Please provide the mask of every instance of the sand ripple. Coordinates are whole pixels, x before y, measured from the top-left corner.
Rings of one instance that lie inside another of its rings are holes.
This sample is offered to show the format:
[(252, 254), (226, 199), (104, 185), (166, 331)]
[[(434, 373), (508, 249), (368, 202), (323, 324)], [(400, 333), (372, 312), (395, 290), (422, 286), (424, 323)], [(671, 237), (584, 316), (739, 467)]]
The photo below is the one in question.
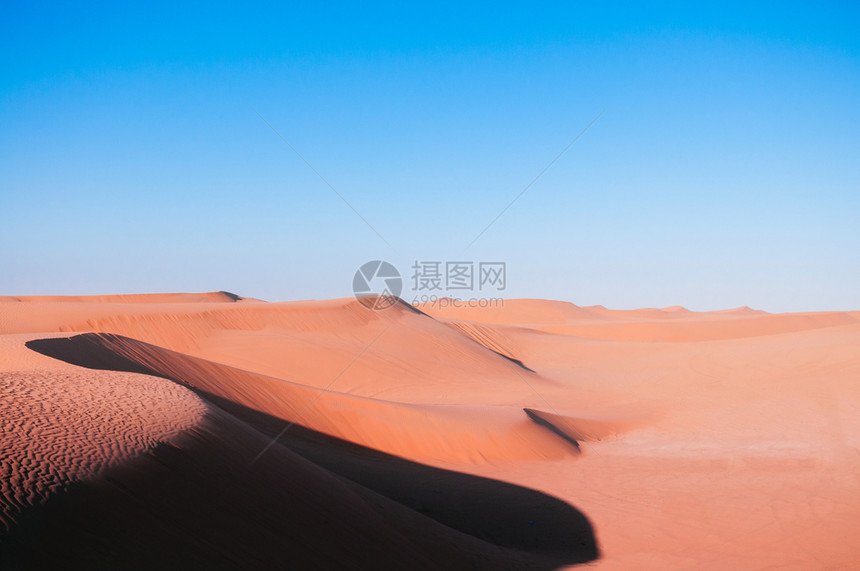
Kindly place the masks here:
[(132, 373), (80, 370), (63, 372), (47, 369), (0, 373), (0, 507), (0, 531), (8, 531), (25, 508), (42, 502), (75, 482), (95, 475), (100, 471), (170, 440), (202, 419), (207, 407), (192, 392), (169, 381)]

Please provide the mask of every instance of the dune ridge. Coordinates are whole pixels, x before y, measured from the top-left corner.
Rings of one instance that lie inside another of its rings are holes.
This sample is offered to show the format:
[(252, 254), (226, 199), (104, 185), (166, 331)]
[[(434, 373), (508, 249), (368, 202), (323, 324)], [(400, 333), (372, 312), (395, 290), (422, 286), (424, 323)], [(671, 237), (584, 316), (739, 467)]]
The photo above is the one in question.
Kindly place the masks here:
[(108, 334), (84, 334), (68, 339), (58, 338), (30, 341), (26, 345), (35, 351), (86, 367), (131, 371), (163, 377), (281, 419), (286, 423), (299, 421), (308, 428), (355, 443), (405, 457), (463, 462), (509, 461), (520, 458), (559, 458), (568, 453), (567, 448), (526, 422), (520, 410), (510, 407), (408, 405), (349, 395), (332, 390), (322, 392), (314, 388), (241, 370), (181, 354), (131, 339)]
[(16, 302), (29, 303), (121, 303), (125, 304), (146, 303), (199, 303), (251, 301), (261, 301), (250, 298), (244, 298), (228, 291), (219, 291), (204, 293), (168, 293), (146, 294), (120, 294), (76, 296), (54, 295), (32, 296), (0, 296), (0, 303)]

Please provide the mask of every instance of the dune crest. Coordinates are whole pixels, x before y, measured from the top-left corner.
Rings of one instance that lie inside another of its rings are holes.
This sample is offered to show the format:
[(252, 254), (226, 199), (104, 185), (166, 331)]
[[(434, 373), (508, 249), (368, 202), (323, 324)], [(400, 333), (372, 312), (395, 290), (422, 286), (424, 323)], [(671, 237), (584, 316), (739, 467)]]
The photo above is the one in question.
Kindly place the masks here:
[(44, 296), (0, 296), (0, 303), (16, 302), (29, 303), (121, 303), (125, 304), (176, 303), (191, 303), (234, 302), (243, 301), (251, 298), (244, 298), (226, 291), (203, 293), (171, 293), (149, 294), (119, 294), (105, 295), (63, 296), (52, 295)]
[(29, 341), (27, 346), (37, 352), (88, 368), (129, 371), (155, 375), (176, 381), (196, 390), (282, 419), (284, 423), (297, 422), (311, 429), (352, 442), (401, 456), (424, 460), (429, 459), (468, 463), (533, 458), (560, 458), (569, 453), (563, 445), (520, 418), (515, 407), (408, 405), (349, 395), (332, 390), (323, 391), (281, 379), (272, 378), (178, 353), (131, 339), (107, 334), (84, 334), (69, 339), (57, 338)]
[(613, 422), (611, 421), (569, 417), (534, 409), (525, 408), (524, 411), (529, 418), (538, 424), (545, 427), (570, 442), (575, 442), (578, 448), (580, 442), (597, 442), (616, 437), (633, 428), (636, 424), (628, 421)]

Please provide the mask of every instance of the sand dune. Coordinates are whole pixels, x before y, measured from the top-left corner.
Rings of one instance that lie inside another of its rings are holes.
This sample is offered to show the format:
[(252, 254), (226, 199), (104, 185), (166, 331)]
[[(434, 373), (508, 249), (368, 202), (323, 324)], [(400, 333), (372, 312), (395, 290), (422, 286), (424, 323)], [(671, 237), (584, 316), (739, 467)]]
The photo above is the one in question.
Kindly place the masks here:
[(29, 303), (115, 303), (130, 304), (171, 303), (216, 303), (244, 301), (248, 300), (230, 292), (219, 291), (204, 293), (181, 293), (106, 295), (76, 296), (0, 296), (0, 303), (16, 302)]
[(0, 399), (3, 422), (0, 446), (3, 452), (0, 462), (0, 528), (8, 532), (26, 510), (111, 466), (116, 466), (161, 443), (167, 443), (200, 422), (206, 409), (192, 393), (176, 385), (166, 384), (149, 376), (66, 367), (62, 368), (36, 368), (20, 371), (1, 372), (3, 387)]
[(444, 298), (433, 303), (424, 303), (419, 306), (422, 311), (434, 317), (464, 321), (475, 321), (483, 323), (529, 325), (541, 325), (564, 324), (572, 322), (588, 320), (599, 320), (601, 316), (589, 309), (580, 307), (568, 302), (528, 299), (505, 300), (504, 304), (486, 307), (470, 307), (466, 305), (457, 305)]
[(860, 312), (769, 314), (748, 308), (696, 313), (680, 307), (620, 311), (540, 300), (514, 300), (493, 308), (421, 306), (371, 311), (352, 299), (266, 304), (220, 293), (84, 298), (7, 298), (0, 300), (0, 374), (3, 384), (3, 535), (0, 545), (8, 563), (54, 568), (67, 553), (80, 562), (110, 561), (116, 566), (271, 567), (286, 557), (300, 567), (553, 568), (585, 562), (605, 569), (848, 568), (860, 565), (860, 452)]
[[(220, 306), (196, 305), (183, 312), (168, 306), (150, 312), (140, 306), (132, 306), (129, 312), (84, 320), (77, 317), (65, 323), (55, 318), (54, 331), (74, 332), (93, 331), (113, 333), (216, 362), (309, 386), (323, 387), (339, 374), (336, 391), (406, 403), (446, 404), (515, 405), (533, 393), (521, 380), (522, 368), (511, 368), (510, 359), (501, 358), (495, 349), (477, 342), (462, 331), (404, 307), (392, 308), (384, 312), (370, 311), (353, 299), (317, 302)], [(532, 378), (538, 386), (546, 382), (542, 378)], [(362, 359), (352, 362), (361, 351)]]
[[(583, 516), (565, 504), (536, 492), (479, 478), (434, 478), (443, 493), (448, 485), (473, 496), (462, 506), (471, 508), (470, 516), (447, 511), (433, 516), (422, 514), (408, 504), (435, 506), (423, 489), (411, 487), (413, 496), (402, 503), (339, 476), (278, 445), (254, 464), (253, 453), (267, 444), (268, 438), (228, 413), (211, 406), (203, 419), (179, 437), (117, 466), (105, 469), (40, 508), (43, 519), (34, 523), (33, 514), (0, 540), (0, 562), (24, 568), (56, 568), (70, 565), (112, 568), (271, 568), (286, 565), (304, 568), (390, 568), (435, 569), (442, 565), (458, 568), (495, 569), (507, 566), (542, 569), (593, 558), (596, 553), (589, 524)], [(509, 516), (506, 526), (527, 527), (523, 506), (493, 511), (487, 503), (502, 498), (545, 509), (544, 525), (580, 529), (580, 534), (559, 534), (518, 545), (510, 528), (470, 529), (473, 518), (489, 520), (492, 511)], [(396, 480), (428, 472), (418, 464), (411, 468), (370, 460), (363, 466), (378, 479), (381, 474)]]
[(743, 312), (733, 319), (705, 319), (668, 321), (656, 320), (542, 327), (544, 331), (607, 340), (649, 342), (690, 342), (740, 338), (780, 334), (819, 328), (852, 324), (858, 322), (857, 318), (848, 313), (770, 315), (749, 317), (749, 313)]
[(518, 408), (495, 406), (410, 405), (348, 395), (331, 390), (323, 393), (317, 389), (187, 356), (127, 338), (110, 335), (85, 334), (68, 339), (50, 339), (28, 342), (28, 348), (85, 367), (139, 372), (165, 377), (212, 396), (232, 402), (289, 422), (300, 422), (304, 426), (323, 433), (386, 452), (409, 458), (466, 463), (472, 462), (540, 458), (560, 458), (570, 453), (567, 446), (533, 427)]

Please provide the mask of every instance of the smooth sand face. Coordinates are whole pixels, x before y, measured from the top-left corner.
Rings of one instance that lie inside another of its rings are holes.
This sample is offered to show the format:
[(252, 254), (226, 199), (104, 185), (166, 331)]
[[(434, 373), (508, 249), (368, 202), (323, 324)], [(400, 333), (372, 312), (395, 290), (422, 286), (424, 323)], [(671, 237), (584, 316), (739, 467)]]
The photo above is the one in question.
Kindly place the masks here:
[[(699, 313), (677, 308), (619, 311), (540, 300), (512, 300), (501, 307), (478, 309), (398, 306), (374, 313), (352, 299), (270, 304), (218, 294), (87, 298), (7, 298), (0, 300), (0, 374), (3, 378), (4, 470), (16, 475), (3, 486), (4, 523), (14, 528), (18, 505), (36, 505), (63, 490), (66, 482), (84, 480), (189, 434), (214, 434), (235, 420), (212, 403), (231, 403), (280, 422), (271, 433), (288, 423), (417, 463), (507, 482), (554, 496), (581, 511), (592, 523), (601, 556), (591, 564), (607, 569), (724, 568), (848, 568), (860, 565), (860, 332), (860, 314), (840, 312), (777, 315), (746, 309)], [(445, 544), (448, 531), (399, 494), (409, 509), (399, 522), (420, 534), (429, 529)], [(67, 343), (36, 345), (36, 350), (88, 366), (98, 362), (110, 370), (96, 371), (50, 358), (24, 346), (29, 340), (91, 333)], [(265, 426), (240, 445), (252, 459), (268, 444)], [(414, 545), (408, 537), (391, 549), (404, 555), (418, 549), (431, 564), (436, 544)], [(457, 529), (453, 559), (484, 550)], [(279, 444), (268, 451), (289, 467), (298, 462)], [(497, 540), (485, 557), (514, 561)], [(34, 425), (51, 426), (49, 438), (35, 438)], [(325, 467), (344, 475), (341, 455)], [(366, 487), (363, 472), (354, 470), (346, 477)], [(325, 445), (312, 453), (316, 462), (329, 457)], [(392, 537), (379, 522), (376, 539)], [(143, 370), (164, 378), (115, 370)], [(390, 499), (394, 492), (373, 488)], [(45, 406), (64, 411), (48, 415)]]

